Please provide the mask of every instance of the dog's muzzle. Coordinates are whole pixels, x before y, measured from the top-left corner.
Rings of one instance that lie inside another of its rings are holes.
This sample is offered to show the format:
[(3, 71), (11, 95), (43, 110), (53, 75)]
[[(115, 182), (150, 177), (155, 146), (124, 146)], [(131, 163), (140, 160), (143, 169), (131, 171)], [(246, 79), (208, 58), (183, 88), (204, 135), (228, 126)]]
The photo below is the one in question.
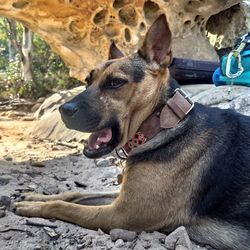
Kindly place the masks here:
[(99, 124), (102, 119), (102, 116), (100, 108), (101, 104), (98, 97), (97, 97), (95, 92), (90, 90), (86, 90), (75, 97), (71, 100), (60, 106), (59, 109), (62, 119), (65, 124), (67, 128), (77, 130), (83, 132), (91, 132), (95, 131)]

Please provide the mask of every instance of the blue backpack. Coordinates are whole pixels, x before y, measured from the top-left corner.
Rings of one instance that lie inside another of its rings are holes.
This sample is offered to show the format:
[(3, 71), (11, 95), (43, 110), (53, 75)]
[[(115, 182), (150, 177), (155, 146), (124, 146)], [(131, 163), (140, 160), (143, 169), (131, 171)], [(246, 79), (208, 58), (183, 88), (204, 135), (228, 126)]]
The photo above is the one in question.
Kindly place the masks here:
[(225, 85), (241, 85), (250, 87), (250, 32), (242, 36), (240, 40), (237, 41), (235, 46), (233, 50), (227, 55), (221, 58), (220, 67), (216, 69), (213, 75), (213, 81), (216, 86)]

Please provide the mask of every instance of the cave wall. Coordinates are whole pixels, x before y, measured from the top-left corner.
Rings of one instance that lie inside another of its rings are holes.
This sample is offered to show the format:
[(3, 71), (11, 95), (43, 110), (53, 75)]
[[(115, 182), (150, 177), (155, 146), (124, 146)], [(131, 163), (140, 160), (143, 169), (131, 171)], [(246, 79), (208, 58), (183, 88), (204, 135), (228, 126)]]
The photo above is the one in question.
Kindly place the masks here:
[(17, 20), (21, 22), (32, 30), (40, 35), (51, 47), (55, 52), (59, 54), (69, 67), (71, 76), (83, 80), (86, 74), (94, 65), (102, 60), (107, 59), (110, 42), (114, 40), (121, 49), (127, 54), (136, 50), (143, 39), (147, 29), (159, 14), (166, 13), (173, 35), (173, 44), (174, 56), (187, 58), (198, 59), (217, 60), (218, 56), (206, 36), (206, 25), (211, 16), (215, 15), (238, 4), (240, 0), (156, 0), (48, 0), (0, 0), (0, 15)]
[(235, 43), (236, 39), (240, 36), (250, 31), (250, 6), (246, 4), (242, 3), (243, 4), (238, 4), (217, 14), (210, 17), (206, 25), (206, 29), (208, 33), (208, 37), (210, 42), (215, 48), (219, 50), (224, 48), (228, 48), (232, 47)]

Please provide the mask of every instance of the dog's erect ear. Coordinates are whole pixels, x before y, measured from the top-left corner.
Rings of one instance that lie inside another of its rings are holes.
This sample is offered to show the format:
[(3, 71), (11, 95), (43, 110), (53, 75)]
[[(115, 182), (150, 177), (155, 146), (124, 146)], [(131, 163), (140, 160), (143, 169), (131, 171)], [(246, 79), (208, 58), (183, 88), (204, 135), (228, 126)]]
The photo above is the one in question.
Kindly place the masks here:
[(124, 57), (124, 55), (117, 47), (114, 42), (113, 40), (110, 46), (109, 53), (109, 60), (113, 59), (117, 59), (123, 57)]
[(170, 64), (172, 60), (171, 43), (171, 32), (168, 25), (165, 14), (161, 14), (157, 19), (152, 25), (149, 29), (146, 35), (142, 46), (139, 52), (147, 61), (152, 62), (150, 61), (155, 61), (160, 65), (164, 67), (166, 67)]

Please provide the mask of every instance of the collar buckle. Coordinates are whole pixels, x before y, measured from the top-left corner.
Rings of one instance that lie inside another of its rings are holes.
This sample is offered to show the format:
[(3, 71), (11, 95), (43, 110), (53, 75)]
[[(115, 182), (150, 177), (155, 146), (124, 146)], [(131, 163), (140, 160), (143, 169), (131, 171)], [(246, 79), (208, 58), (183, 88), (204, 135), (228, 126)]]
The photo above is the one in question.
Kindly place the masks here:
[(179, 92), (191, 105), (189, 109), (185, 112), (186, 115), (193, 109), (194, 105), (194, 103), (188, 95), (184, 90), (180, 88), (176, 88), (174, 92), (174, 94), (177, 92)]
[(186, 92), (179, 88), (178, 88), (174, 91), (174, 95), (168, 100), (166, 104), (163, 108), (161, 112), (160, 119), (160, 124), (161, 128), (166, 129), (172, 128), (176, 127), (179, 122), (182, 121), (193, 108), (194, 107), (194, 103), (188, 96)]

